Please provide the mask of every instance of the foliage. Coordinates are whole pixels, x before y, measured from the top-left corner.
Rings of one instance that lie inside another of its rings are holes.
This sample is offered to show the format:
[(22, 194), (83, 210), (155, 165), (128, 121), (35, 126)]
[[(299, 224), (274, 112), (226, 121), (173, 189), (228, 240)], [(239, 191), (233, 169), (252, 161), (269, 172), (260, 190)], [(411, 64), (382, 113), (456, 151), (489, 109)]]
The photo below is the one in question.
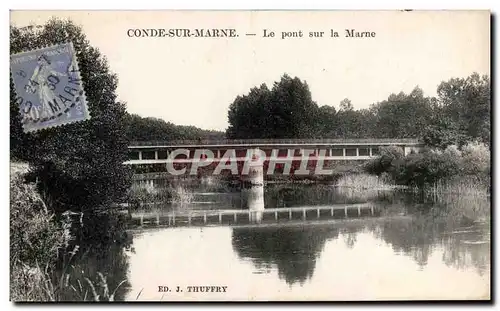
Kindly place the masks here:
[(375, 126), (377, 134), (376, 137), (385, 138), (418, 138), (421, 134), (428, 124), (428, 117), (433, 114), (432, 110), (434, 99), (424, 96), (423, 92), (420, 88), (416, 87), (409, 95), (402, 92), (398, 94), (391, 94), (388, 99), (372, 106), (372, 110), (375, 117)]
[(38, 180), (41, 192), (50, 202), (57, 214), (69, 209), (75, 212), (82, 212), (109, 208), (110, 204), (121, 198), (129, 186), (131, 171), (121, 163), (127, 160), (128, 141), (124, 131), (126, 114), (125, 105), (117, 101), (115, 92), (118, 81), (117, 76), (109, 72), (109, 66), (98, 50), (90, 45), (81, 28), (70, 21), (53, 19), (40, 27), (10, 28), (10, 44), (11, 54), (65, 42), (73, 42), (75, 49), (91, 116), (91, 120), (43, 130), (33, 133), (23, 133), (20, 122), (18, 108), (13, 100), (14, 92), (11, 79), (11, 155), (29, 162), (34, 168), (33, 177)]
[(397, 160), (404, 158), (404, 152), (401, 147), (391, 146), (387, 147), (381, 147), (379, 156), (375, 158), (370, 160), (365, 164), (364, 169), (367, 173), (372, 174), (379, 176), (383, 173), (392, 171), (393, 167)]
[(456, 123), (454, 123), (451, 119), (446, 117), (443, 117), (438, 119), (435, 124), (428, 125), (430, 126), (424, 130), (422, 138), (423, 141), (426, 146), (438, 148), (443, 150), (452, 145), (462, 146), (470, 139), (467, 135), (465, 131), (461, 130)]
[(459, 159), (451, 153), (433, 151), (432, 149), (421, 153), (410, 154), (401, 160), (396, 162), (393, 173), (394, 180), (399, 184), (420, 187), (433, 184), (439, 180), (449, 178), (459, 173), (460, 166)]
[(11, 172), (10, 187), (10, 241), (11, 265), (19, 261), (32, 267), (38, 263), (53, 262), (57, 257), (58, 251), (65, 246), (69, 239), (67, 232), (63, 226), (53, 221), (54, 216), (38, 193), (34, 184), (25, 183), (24, 178), (24, 174)]
[(161, 119), (149, 117), (144, 118), (134, 114), (127, 114), (126, 121), (126, 136), (131, 141), (160, 141), (183, 140), (214, 139), (221, 139), (226, 136), (223, 132), (211, 130), (205, 130), (192, 126), (184, 126), (172, 124)]
[(293, 78), (285, 74), (281, 78), (280, 82), (275, 82), (271, 90), (264, 84), (257, 88), (251, 89), (248, 95), (238, 96), (230, 106), (228, 116), (230, 126), (227, 131), (228, 138), (305, 138), (315, 137), (316, 132), (316, 119), (319, 111), (317, 105), (312, 100), (308, 85), (297, 77)]
[(485, 176), (490, 175), (490, 160), (491, 154), (489, 148), (485, 145), (481, 143), (477, 142), (470, 142), (462, 148), (461, 153), (462, 160), (461, 164), (462, 172), (465, 174), (475, 174), (479, 173)]
[(366, 109), (358, 110), (354, 110), (351, 101), (346, 98), (340, 102), (340, 108), (335, 117), (337, 126), (335, 130), (329, 134), (335, 137), (342, 138), (356, 138), (371, 137), (370, 130), (373, 130), (373, 116), (372, 112)]
[(228, 111), (229, 126), (227, 133), (228, 138), (420, 138), (427, 146), (444, 149), (450, 145), (464, 146), (468, 141), (477, 139), (489, 146), (490, 136), (490, 82), (487, 76), (480, 77), (476, 72), (466, 78), (453, 78), (440, 84), (437, 89), (438, 98), (424, 96), (423, 91), (417, 86), (408, 95), (402, 92), (389, 95), (387, 99), (374, 104), (368, 109), (355, 110), (349, 98), (342, 99), (338, 109), (330, 105), (319, 106), (313, 101), (306, 81), (301, 81), (298, 77), (292, 78), (285, 74), (270, 90), (264, 83), (259, 87), (252, 88), (248, 94), (237, 96)]
[(389, 174), (396, 184), (419, 187), (432, 186), (439, 182), (445, 182), (450, 180), (457, 176), (468, 176), (469, 180), (477, 183), (481, 183), (485, 188), (489, 188), (490, 178), (490, 152), (488, 148), (485, 144), (477, 142), (471, 142), (459, 148), (455, 145), (450, 145), (444, 150), (427, 148), (418, 153), (413, 153), (403, 157), (402, 151), (397, 151), (394, 148), (381, 150), (381, 155), (376, 158), (369, 161), (364, 168), (367, 173), (378, 175)]
[[(440, 84), (437, 90), (440, 107), (440, 112), (451, 119), (461, 131), (465, 132), (468, 137), (477, 138), (482, 142), (489, 145), (490, 141), (490, 134), (491, 126), (490, 121), (491, 97), (490, 80), (488, 76), (480, 76), (476, 72), (468, 77), (464, 78), (453, 78)], [(441, 117), (436, 115), (438, 119)]]
[[(22, 262), (18, 262), (11, 270), (11, 281), (10, 285), (11, 293), (11, 301), (20, 302), (90, 301), (112, 301), (119, 300), (123, 294), (122, 288), (127, 284), (126, 278), (116, 285), (104, 275), (100, 272), (96, 273), (95, 277), (88, 275), (83, 275), (85, 267), (67, 263), (61, 273), (52, 270), (48, 264), (44, 266), (37, 263), (33, 268)], [(76, 254), (76, 249), (71, 258)]]
[[(98, 271), (89, 271), (89, 265), (81, 266), (73, 262), (73, 257), (83, 243), (85, 234), (74, 235), (74, 230), (71, 226), (71, 218), (76, 213), (66, 212), (61, 215), (63, 221), (56, 221), (55, 215), (38, 192), (35, 184), (26, 182), (25, 176), (29, 168), (14, 162), (11, 166), (10, 195), (10, 298), (14, 301), (50, 301), (73, 300), (93, 301), (112, 300), (116, 298), (118, 294), (117, 289), (125, 282), (117, 283), (112, 280), (106, 280), (105, 276)], [(106, 252), (113, 248), (106, 239), (117, 239), (115, 232), (123, 232), (123, 228), (109, 229), (109, 223), (120, 224), (117, 217), (112, 217), (108, 214), (99, 217), (98, 221), (89, 216), (80, 219), (81, 213), (76, 219), (81, 226), (80, 230), (91, 230), (94, 237), (96, 233), (102, 236), (92, 243), (96, 253), (108, 256)], [(121, 275), (127, 272), (124, 263), (114, 261), (111, 268), (115, 270), (123, 269)], [(68, 245), (76, 245), (71, 252), (67, 253)], [(105, 241), (104, 249), (98, 245), (101, 241)], [(108, 225), (104, 229), (96, 228)], [(116, 244), (114, 248), (118, 247), (123, 244)], [(98, 263), (106, 262), (101, 259)], [(106, 268), (101, 265), (99, 269)]]

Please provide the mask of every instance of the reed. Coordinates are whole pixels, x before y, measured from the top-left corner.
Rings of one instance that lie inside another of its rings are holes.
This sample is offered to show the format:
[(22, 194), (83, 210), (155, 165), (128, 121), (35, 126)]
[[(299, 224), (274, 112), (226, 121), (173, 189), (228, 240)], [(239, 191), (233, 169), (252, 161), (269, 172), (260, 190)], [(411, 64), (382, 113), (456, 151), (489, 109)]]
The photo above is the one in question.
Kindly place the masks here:
[(443, 197), (444, 195), (451, 194), (463, 196), (480, 196), (485, 197), (489, 195), (489, 182), (483, 180), (474, 176), (461, 176), (461, 177), (450, 179), (452, 180), (440, 180), (435, 183), (426, 189), (425, 190), (434, 195)]
[(185, 187), (181, 185), (177, 185), (175, 188), (171, 188), (172, 193), (172, 197), (171, 202), (173, 203), (182, 204), (180, 205), (188, 204), (192, 202), (194, 198), (194, 194), (190, 190)]
[(348, 174), (341, 176), (337, 181), (335, 185), (337, 187), (344, 188), (348, 188), (356, 190), (370, 190), (368, 189), (377, 190), (381, 190), (390, 189), (394, 188), (394, 185), (388, 183), (382, 178), (373, 175), (365, 174)]
[(69, 264), (79, 247), (76, 247), (74, 251), (70, 253), (70, 258), (64, 265), (62, 270), (58, 272), (54, 270), (49, 262), (43, 265), (37, 263), (32, 267), (20, 261), (11, 263), (11, 270), (10, 297), (13, 302), (45, 302), (68, 301), (114, 301), (117, 291), (127, 280), (121, 281), (114, 289), (110, 290), (106, 277), (101, 272), (97, 272), (97, 277), (93, 280), (87, 276), (80, 278), (72, 277), (74, 271), (83, 271), (82, 267)]

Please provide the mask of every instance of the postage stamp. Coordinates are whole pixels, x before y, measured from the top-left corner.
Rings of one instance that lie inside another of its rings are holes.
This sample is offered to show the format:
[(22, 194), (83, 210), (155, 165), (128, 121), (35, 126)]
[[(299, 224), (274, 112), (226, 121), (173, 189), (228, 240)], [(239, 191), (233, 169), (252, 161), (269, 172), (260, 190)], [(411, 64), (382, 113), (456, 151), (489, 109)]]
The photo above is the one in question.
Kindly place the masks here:
[(29, 132), (89, 119), (90, 116), (81, 79), (75, 52), (72, 43), (67, 43), (11, 55), (11, 72), (16, 92), (16, 102), (19, 107), (24, 131)]

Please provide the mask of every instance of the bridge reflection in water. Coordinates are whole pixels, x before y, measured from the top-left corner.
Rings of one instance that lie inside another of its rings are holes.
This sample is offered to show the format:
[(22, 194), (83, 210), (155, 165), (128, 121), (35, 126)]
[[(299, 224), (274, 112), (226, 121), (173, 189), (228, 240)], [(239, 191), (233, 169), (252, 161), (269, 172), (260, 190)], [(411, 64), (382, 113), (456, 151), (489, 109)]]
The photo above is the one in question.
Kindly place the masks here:
[(242, 209), (200, 210), (187, 209), (184, 211), (156, 211), (132, 213), (132, 224), (136, 226), (149, 227), (170, 227), (193, 226), (227, 225), (232, 226), (255, 226), (268, 224), (287, 223), (298, 223), (308, 221), (340, 220), (364, 217), (375, 217), (380, 216), (380, 211), (374, 203), (346, 204), (337, 204), (317, 206), (286, 207), (278, 208), (269, 208), (265, 209), (264, 196), (264, 186), (259, 186), (241, 190), (242, 202)]

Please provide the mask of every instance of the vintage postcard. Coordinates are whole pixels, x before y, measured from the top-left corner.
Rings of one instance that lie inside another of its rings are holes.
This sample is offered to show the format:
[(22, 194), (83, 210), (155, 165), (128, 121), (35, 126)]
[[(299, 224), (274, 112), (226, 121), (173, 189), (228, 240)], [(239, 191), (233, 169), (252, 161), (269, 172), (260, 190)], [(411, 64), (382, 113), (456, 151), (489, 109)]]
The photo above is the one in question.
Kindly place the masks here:
[(10, 12), (10, 300), (15, 302), (80, 301), (207, 301), (332, 301), (491, 300), (491, 140), (490, 11), (16, 11)]

